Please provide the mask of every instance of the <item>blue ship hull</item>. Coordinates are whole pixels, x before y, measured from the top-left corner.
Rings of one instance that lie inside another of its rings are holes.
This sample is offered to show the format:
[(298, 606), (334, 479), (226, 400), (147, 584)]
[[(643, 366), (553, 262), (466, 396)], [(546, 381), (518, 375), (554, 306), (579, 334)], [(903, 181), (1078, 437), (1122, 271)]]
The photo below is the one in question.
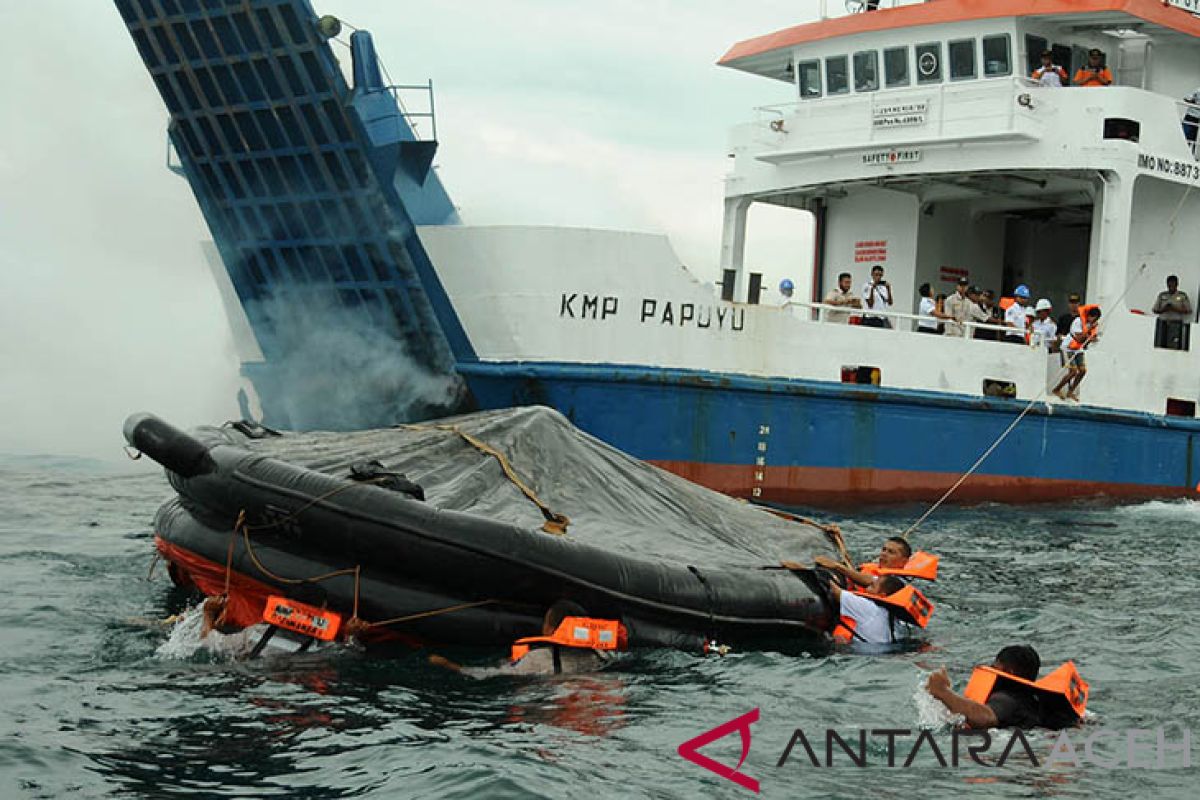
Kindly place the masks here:
[[(625, 451), (708, 486), (732, 494), (786, 505), (827, 505), (936, 499), (949, 488), (1012, 423), (1025, 402), (793, 380), (772, 380), (635, 367), (475, 363), (459, 365), (481, 407), (539, 403), (557, 408), (583, 429)], [(1191, 495), (1200, 476), (1200, 454), (1194, 444), (1200, 425), (1192, 420), (1038, 403), (956, 493), (955, 500), (1053, 501), (1086, 496), (1150, 497)]]

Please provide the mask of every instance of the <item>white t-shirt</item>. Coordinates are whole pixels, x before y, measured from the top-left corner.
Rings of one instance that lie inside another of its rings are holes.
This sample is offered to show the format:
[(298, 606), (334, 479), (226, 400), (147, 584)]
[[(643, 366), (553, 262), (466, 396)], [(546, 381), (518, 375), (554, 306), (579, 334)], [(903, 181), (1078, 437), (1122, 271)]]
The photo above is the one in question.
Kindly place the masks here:
[[(932, 316), (932, 313), (936, 307), (936, 303), (932, 298), (922, 297), (919, 304), (918, 310), (918, 314), (922, 316)], [(937, 330), (937, 319), (927, 320), (922, 319), (918, 323), (918, 327), (924, 329)]]
[(868, 281), (864, 286), (862, 292), (863, 303), (865, 308), (875, 311), (886, 311), (888, 307), (888, 299), (891, 299), (891, 288), (882, 284), (876, 284), (872, 281)]
[(893, 643), (889, 613), (886, 608), (871, 600), (848, 591), (842, 591), (840, 599), (840, 616), (848, 617), (856, 622), (854, 630), (856, 637), (867, 643), (884, 644)]
[(1040, 335), (1040, 339), (1043, 346), (1049, 348), (1057, 336), (1057, 325), (1053, 319), (1048, 318), (1046, 319), (1035, 319), (1033, 323), (1033, 330), (1036, 335)]
[(1025, 330), (1026, 315), (1024, 306), (1015, 301), (1005, 310), (1005, 321), (1008, 325), (1012, 326), (1016, 329), (1012, 331), (1006, 331), (1004, 335), (1012, 335), (1023, 334)]
[(1082, 338), (1084, 331), (1081, 317), (1076, 316), (1071, 325), (1069, 332), (1069, 336), (1064, 338), (1062, 349), (1067, 350), (1068, 348), (1072, 350), (1082, 349), (1086, 349), (1086, 345), (1073, 338), (1077, 334)]
[(1033, 74), (1033, 78), (1039, 82), (1042, 86), (1056, 87), (1060, 88), (1064, 86), (1059, 69), (1062, 69), (1055, 64), (1050, 67), (1039, 67)]

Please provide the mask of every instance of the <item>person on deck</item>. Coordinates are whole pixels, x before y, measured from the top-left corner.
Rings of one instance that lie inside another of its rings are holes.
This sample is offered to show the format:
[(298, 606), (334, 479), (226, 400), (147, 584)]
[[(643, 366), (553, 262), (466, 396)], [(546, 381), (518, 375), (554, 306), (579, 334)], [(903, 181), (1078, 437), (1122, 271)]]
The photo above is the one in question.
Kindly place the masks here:
[[(850, 273), (844, 272), (838, 276), (838, 286), (827, 293), (823, 300), (823, 304), (857, 309), (862, 309), (862, 301), (852, 290), (852, 277)], [(833, 323), (844, 324), (848, 323), (851, 315), (849, 312), (837, 311), (826, 311), (824, 317), (825, 321)]]
[(1085, 349), (1099, 337), (1099, 320), (1102, 313), (1097, 305), (1080, 306), (1080, 316), (1072, 324), (1069, 334), (1060, 350), (1063, 366), (1068, 370), (1052, 392), (1061, 399), (1079, 400), (1078, 388), (1086, 374)]
[(917, 332), (927, 334), (938, 334), (937, 304), (932, 296), (932, 291), (930, 283), (924, 283), (919, 288), (920, 301), (918, 308), (918, 315), (930, 318), (918, 320)]
[(1047, 298), (1038, 299), (1035, 309), (1036, 316), (1032, 323), (1032, 328), (1035, 339), (1050, 352), (1057, 352), (1058, 344), (1057, 323), (1051, 318), (1052, 304)]
[(1085, 712), (1089, 687), (1078, 674), (1073, 663), (1068, 662), (1038, 682), (1041, 660), (1036, 650), (1029, 645), (1011, 645), (1000, 650), (990, 667), (978, 667), (966, 689), (961, 695), (953, 690), (945, 667), (934, 672), (927, 678), (926, 689), (951, 712), (964, 716), (966, 727), (973, 729), (1042, 727), (1058, 729), (1078, 724)]
[(794, 288), (794, 284), (791, 279), (785, 278), (779, 284), (780, 299), (779, 304), (784, 307), (793, 300)]
[(1200, 131), (1200, 87), (1182, 99), (1190, 105), (1185, 111), (1182, 123), (1186, 141), (1194, 148)]
[(1041, 66), (1033, 71), (1031, 78), (1043, 86), (1060, 88), (1067, 85), (1069, 77), (1065, 69), (1053, 63), (1053, 52), (1045, 49), (1041, 54)]
[(1188, 349), (1188, 331), (1187, 324), (1191, 319), (1193, 311), (1188, 295), (1180, 289), (1177, 275), (1169, 275), (1166, 280), (1166, 290), (1158, 294), (1152, 310), (1157, 316), (1155, 346), (1162, 349), (1183, 350)]
[(963, 337), (965, 333), (965, 323), (969, 321), (976, 322), (986, 322), (988, 317), (978, 304), (979, 291), (978, 287), (968, 286), (967, 278), (960, 278), (957, 283), (956, 292), (947, 299), (945, 305), (945, 322), (944, 335), (951, 336)]
[[(886, 311), (893, 303), (892, 291), (889, 283), (883, 279), (885, 269), (879, 265), (874, 265), (871, 270), (871, 280), (864, 285), (862, 292), (863, 304), (865, 308), (875, 311)], [(869, 327), (890, 328), (891, 324), (886, 317), (868, 315), (863, 317), (862, 324)]]
[(1065, 340), (1070, 334), (1070, 329), (1073, 323), (1079, 316), (1079, 307), (1082, 301), (1080, 295), (1076, 293), (1071, 293), (1068, 297), (1068, 313), (1059, 316), (1057, 323), (1059, 337)]
[(1022, 284), (1016, 287), (1013, 294), (1013, 303), (1005, 310), (1004, 325), (1015, 330), (1004, 334), (1004, 342), (1026, 345), (1026, 334), (1028, 327), (1026, 308), (1030, 298), (1030, 291), (1026, 285)]
[[(975, 320), (988, 325), (1000, 326), (1004, 324), (1003, 312), (995, 301), (995, 294), (992, 290), (976, 291), (976, 304), (982, 312), (982, 319)], [(978, 340), (999, 341), (999, 331), (990, 329), (978, 329), (974, 331), (974, 338)]]
[(1074, 85), (1082, 87), (1109, 86), (1113, 84), (1113, 76), (1110, 70), (1103, 65), (1103, 51), (1094, 48), (1089, 51), (1088, 63), (1076, 71), (1073, 81)]

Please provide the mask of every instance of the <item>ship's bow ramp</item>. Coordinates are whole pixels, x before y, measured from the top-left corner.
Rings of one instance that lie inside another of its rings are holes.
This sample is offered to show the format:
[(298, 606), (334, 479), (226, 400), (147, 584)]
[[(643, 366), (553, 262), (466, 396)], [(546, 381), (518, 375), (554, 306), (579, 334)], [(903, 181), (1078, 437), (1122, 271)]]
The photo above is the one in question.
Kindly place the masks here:
[[(462, 397), (452, 366), (469, 348), (449, 302), (415, 233), (415, 225), (457, 224), (457, 215), (431, 165), (436, 147), (432, 114), (404, 114), (395, 88), (384, 81), (369, 33), (358, 30), (344, 42), (335, 19), (318, 17), (306, 0), (116, 0), (116, 5), (170, 114), (169, 136), (178, 164), (199, 202), (232, 285), (256, 337), (262, 359), (242, 366), (263, 397), (276, 404), (262, 409), (266, 423), (304, 429), (318, 419), (349, 428), (388, 424), (454, 407)], [(353, 51), (353, 85), (344, 78), (330, 45), (336, 39)]]

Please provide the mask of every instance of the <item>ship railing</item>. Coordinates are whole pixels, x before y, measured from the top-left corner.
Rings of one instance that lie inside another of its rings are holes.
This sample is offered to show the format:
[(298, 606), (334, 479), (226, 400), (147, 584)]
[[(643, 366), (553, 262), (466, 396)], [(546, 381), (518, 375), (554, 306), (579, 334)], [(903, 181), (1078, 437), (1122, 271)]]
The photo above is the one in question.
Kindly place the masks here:
[(1188, 145), (1194, 157), (1200, 157), (1200, 151), (1197, 147), (1197, 141), (1200, 137), (1200, 105), (1185, 101), (1177, 102), (1180, 112), (1181, 122)]
[[(418, 139), (437, 141), (437, 133), (433, 84), (431, 79), (424, 84), (391, 84), (384, 87), (392, 96), (410, 128)], [(420, 124), (427, 121), (429, 125), (429, 136), (421, 136)], [(410, 105), (414, 102), (414, 98), (420, 98), (415, 101), (423, 104), (423, 110), (411, 110)]]
[[(812, 321), (821, 322), (834, 322), (828, 318), (830, 313), (838, 314), (838, 320), (847, 315), (852, 318), (875, 317), (889, 320), (889, 328), (895, 332), (915, 332), (920, 322), (940, 324), (945, 321), (931, 316), (897, 311), (885, 311), (869, 310), (802, 301), (791, 301), (784, 307), (810, 310)], [(961, 338), (973, 338), (976, 330), (993, 331), (1003, 335), (1013, 333), (1014, 329), (1004, 325), (968, 321), (962, 323), (964, 330)], [(1030, 346), (1035, 347), (1042, 345), (1040, 339), (1030, 342)]]

